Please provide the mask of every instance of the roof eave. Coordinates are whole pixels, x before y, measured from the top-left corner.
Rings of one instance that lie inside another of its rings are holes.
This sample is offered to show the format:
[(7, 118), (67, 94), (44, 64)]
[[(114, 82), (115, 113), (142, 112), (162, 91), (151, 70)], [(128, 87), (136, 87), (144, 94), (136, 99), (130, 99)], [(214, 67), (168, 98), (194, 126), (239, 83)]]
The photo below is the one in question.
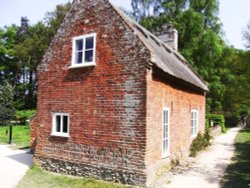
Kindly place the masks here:
[[(200, 85), (195, 84), (182, 79), (182, 78), (176, 76), (171, 74), (170, 73), (165, 71), (160, 67), (157, 65), (156, 60), (155, 58), (151, 58), (150, 62), (152, 70), (153, 69), (155, 68), (160, 69), (157, 71), (155, 71), (154, 74), (158, 73), (162, 76), (160, 77), (165, 77), (161, 74), (163, 73), (167, 75), (166, 78), (167, 78), (171, 77), (176, 79), (179, 80), (179, 83), (187, 83), (184, 85), (189, 86), (191, 87), (189, 88), (196, 88), (197, 91), (197, 89), (199, 90), (203, 90), (201, 91), (208, 92), (209, 90), (207, 84), (202, 82), (202, 84)], [(160, 70), (161, 70), (162, 71), (158, 71)]]

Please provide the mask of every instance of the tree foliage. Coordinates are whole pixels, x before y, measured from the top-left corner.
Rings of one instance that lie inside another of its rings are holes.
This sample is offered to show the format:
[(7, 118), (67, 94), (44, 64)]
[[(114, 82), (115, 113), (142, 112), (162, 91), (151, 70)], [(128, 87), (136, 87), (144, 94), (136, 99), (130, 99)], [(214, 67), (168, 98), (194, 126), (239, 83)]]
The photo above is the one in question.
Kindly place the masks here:
[(9, 120), (13, 118), (15, 111), (14, 107), (13, 106), (13, 97), (14, 91), (13, 93), (13, 88), (10, 84), (5, 81), (4, 82), (1, 86), (0, 84), (0, 123), (4, 123)]
[(230, 112), (233, 108), (234, 113), (233, 115), (239, 118), (243, 116), (245, 116), (250, 115), (250, 91), (249, 93), (250, 85), (250, 51), (235, 50), (234, 62), (233, 60), (231, 66), (231, 67), (233, 74), (233, 79), (229, 80), (227, 83), (225, 98), (224, 105), (226, 112)]
[(36, 106), (36, 91), (37, 87), (36, 80), (36, 70), (37, 66), (42, 59), (43, 55), (47, 49), (65, 15), (70, 7), (70, 3), (63, 5), (58, 5), (55, 11), (51, 12), (48, 12), (43, 20), (31, 26), (27, 17), (22, 17), (21, 20), (20, 26), (13, 25), (9, 27), (1, 28), (0, 29), (0, 82), (2, 85), (4, 81), (8, 81), (14, 89), (14, 107), (20, 110), (29, 109), (34, 109)]
[(69, 1), (68, 3), (59, 5), (57, 5), (55, 11), (49, 12), (47, 12), (45, 17), (44, 19), (44, 23), (47, 27), (48, 29), (48, 37), (49, 41), (51, 41), (53, 37), (56, 33), (58, 29), (66, 14), (70, 8), (71, 7), (71, 3)]
[(13, 85), (15, 85), (18, 78), (19, 67), (18, 66), (16, 57), (15, 44), (16, 38), (17, 28), (15, 25), (11, 25), (13, 26), (3, 28), (2, 30), (0, 27), (0, 84), (3, 84), (4, 81), (6, 81), (12, 84)]
[(245, 47), (248, 49), (250, 49), (250, 20), (247, 25), (246, 30), (245, 29), (243, 37), (245, 41)]

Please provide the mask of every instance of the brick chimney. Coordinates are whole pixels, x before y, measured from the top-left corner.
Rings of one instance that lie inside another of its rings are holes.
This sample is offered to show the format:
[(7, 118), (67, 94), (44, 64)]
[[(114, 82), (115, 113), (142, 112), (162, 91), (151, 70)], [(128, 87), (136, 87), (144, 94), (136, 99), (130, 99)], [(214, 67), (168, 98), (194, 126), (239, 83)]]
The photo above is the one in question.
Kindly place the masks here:
[(162, 27), (155, 32), (155, 35), (163, 42), (167, 44), (175, 50), (177, 51), (178, 49), (178, 31), (171, 25), (163, 25)]

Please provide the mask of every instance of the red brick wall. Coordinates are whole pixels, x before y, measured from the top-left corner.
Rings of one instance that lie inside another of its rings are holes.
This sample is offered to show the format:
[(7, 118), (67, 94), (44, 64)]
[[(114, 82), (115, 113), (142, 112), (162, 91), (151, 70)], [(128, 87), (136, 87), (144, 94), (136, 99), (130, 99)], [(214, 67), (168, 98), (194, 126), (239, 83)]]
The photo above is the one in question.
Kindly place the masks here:
[[(149, 70), (147, 76), (147, 130), (146, 161), (149, 178), (150, 179), (155, 172), (162, 164), (167, 163), (172, 160), (180, 159), (188, 154), (189, 147), (192, 140), (191, 135), (191, 109), (199, 109), (199, 131), (204, 133), (205, 121), (205, 97), (203, 92), (196, 92), (174, 83), (167, 79), (158, 77), (152, 74), (152, 70)], [(168, 107), (170, 111), (170, 157), (163, 159), (162, 156), (162, 111), (164, 107)]]
[[(75, 4), (72, 8), (66, 19), (50, 47), (38, 71), (38, 98), (37, 115), (33, 122), (32, 135), (33, 139), (37, 137), (36, 154), (37, 158), (42, 157), (87, 164), (95, 166), (110, 167), (121, 170), (130, 171), (140, 174), (144, 173), (145, 166), (144, 155), (145, 151), (146, 103), (146, 60), (150, 59), (148, 50), (141, 43), (131, 30), (117, 13), (109, 4), (104, 1), (86, 1), (86, 3)], [(71, 64), (72, 38), (73, 37), (91, 33), (97, 33), (96, 60), (96, 67), (89, 67), (73, 69), (69, 69)], [(52, 124), (52, 112), (64, 112), (70, 114), (70, 138), (63, 138), (51, 136)], [(145, 178), (142, 174), (142, 179)]]

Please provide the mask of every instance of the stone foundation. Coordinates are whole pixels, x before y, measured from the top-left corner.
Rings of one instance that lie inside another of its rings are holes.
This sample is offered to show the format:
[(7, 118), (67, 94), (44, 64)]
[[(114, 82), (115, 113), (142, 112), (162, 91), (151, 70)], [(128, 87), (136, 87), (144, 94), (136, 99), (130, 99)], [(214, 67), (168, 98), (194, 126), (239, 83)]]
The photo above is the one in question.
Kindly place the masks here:
[(33, 160), (34, 164), (35, 164), (39, 166), (48, 171), (69, 175), (85, 177), (93, 178), (108, 181), (125, 184), (144, 186), (146, 183), (146, 174), (143, 173), (139, 174), (138, 172), (134, 172), (132, 169), (130, 170), (115, 169), (113, 168), (101, 165), (97, 166), (94, 166), (90, 164), (79, 164), (72, 162), (59, 160), (50, 158), (46, 158), (37, 156), (34, 156)]

